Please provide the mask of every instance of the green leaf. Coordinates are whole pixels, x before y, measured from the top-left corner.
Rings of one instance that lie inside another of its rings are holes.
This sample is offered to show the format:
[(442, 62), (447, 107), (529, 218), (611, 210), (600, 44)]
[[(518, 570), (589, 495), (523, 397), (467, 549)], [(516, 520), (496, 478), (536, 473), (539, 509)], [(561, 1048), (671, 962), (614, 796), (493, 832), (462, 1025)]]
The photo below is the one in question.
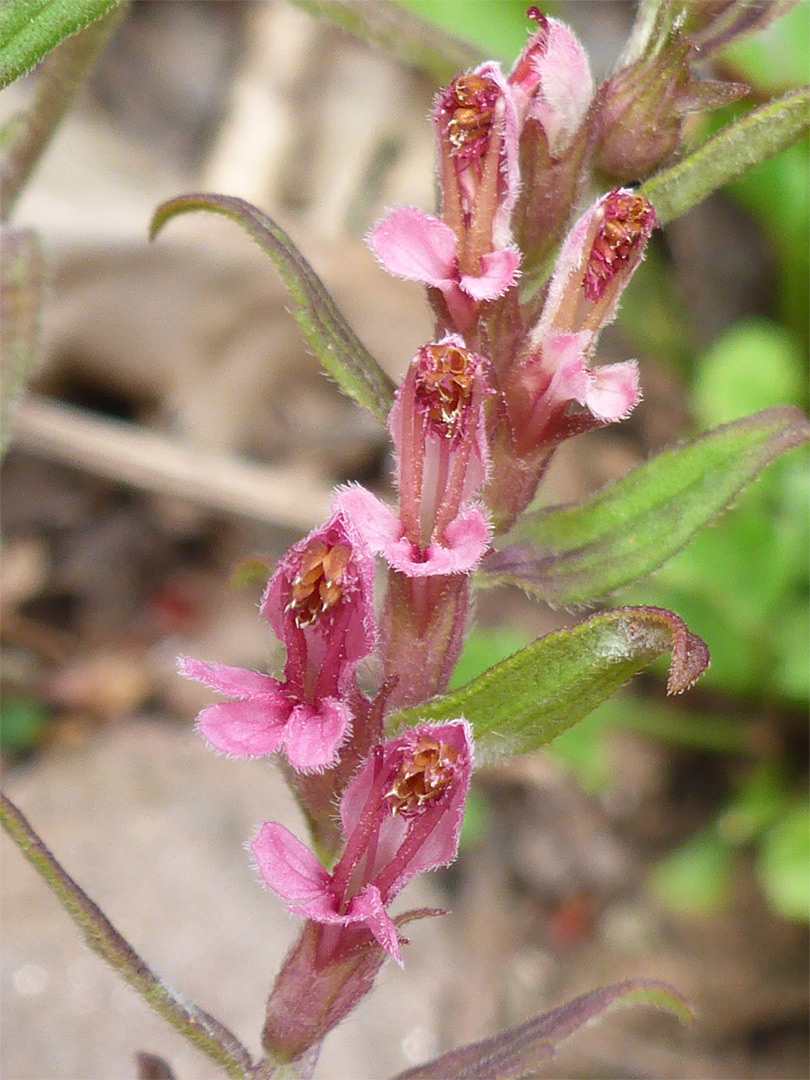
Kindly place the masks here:
[(691, 413), (704, 425), (726, 423), (748, 414), (757, 406), (773, 407), (788, 403), (800, 403), (804, 396), (804, 358), (802, 348), (788, 329), (763, 318), (751, 317), (738, 321), (727, 328), (698, 359), (690, 397)]
[(65, 38), (79, 31), (113, 9), (120, 0), (3, 0), (0, 8), (0, 89), (24, 74)]
[(529, 752), (549, 742), (585, 716), (627, 680), (664, 652), (673, 653), (666, 692), (681, 693), (692, 685), (708, 664), (708, 651), (702, 640), (689, 632), (682, 620), (667, 610), (649, 607), (626, 607), (600, 613), (570, 629), (548, 634), (487, 671), (461, 688), (413, 708), (402, 710), (387, 718), (391, 729), (425, 720), (439, 722), (463, 716), (473, 724), (479, 760)]
[(734, 852), (712, 826), (690, 838), (685, 844), (662, 859), (653, 870), (650, 876), (652, 886), (661, 901), (673, 911), (695, 915), (708, 914), (724, 910), (731, 896), (731, 877), (734, 861)]
[(780, 820), (765, 834), (758, 854), (756, 866), (759, 880), (771, 906), (785, 918), (806, 921), (810, 920), (810, 876), (807, 869), (810, 864), (810, 805), (805, 801), (792, 805)]
[(510, 545), (488, 557), (479, 576), (480, 584), (511, 583), (554, 605), (581, 603), (609, 593), (650, 573), (682, 548), (700, 528), (712, 520), (773, 459), (810, 438), (810, 428), (799, 409), (782, 407), (768, 410), (712, 430), (687, 443), (667, 449), (581, 503), (526, 514), (508, 535)]
[(663, 225), (681, 215), (707, 197), (711, 192), (743, 175), (751, 167), (775, 155), (798, 140), (810, 127), (810, 90), (802, 87), (751, 111), (708, 139), (682, 161), (660, 172), (644, 183), (638, 191), (654, 205), (659, 224)]
[(521, 1024), (475, 1043), (464, 1046), (398, 1075), (394, 1080), (447, 1080), (452, 1077), (467, 1080), (517, 1080), (538, 1076), (537, 1066), (552, 1057), (561, 1043), (587, 1025), (619, 1006), (634, 1004), (647, 1005), (667, 1011), (680, 1020), (690, 1024), (694, 1022), (693, 1012), (683, 997), (669, 985), (653, 979), (632, 979), (620, 984), (599, 988)]
[(323, 366), (344, 392), (385, 424), (393, 399), (395, 385), (358, 339), (319, 278), (285, 232), (270, 218), (248, 202), (239, 198), (207, 193), (182, 195), (163, 203), (155, 211), (150, 228), (150, 239), (154, 238), (167, 222), (180, 214), (199, 210), (222, 214), (243, 227), (275, 264), (296, 305), (293, 314), (305, 337)]

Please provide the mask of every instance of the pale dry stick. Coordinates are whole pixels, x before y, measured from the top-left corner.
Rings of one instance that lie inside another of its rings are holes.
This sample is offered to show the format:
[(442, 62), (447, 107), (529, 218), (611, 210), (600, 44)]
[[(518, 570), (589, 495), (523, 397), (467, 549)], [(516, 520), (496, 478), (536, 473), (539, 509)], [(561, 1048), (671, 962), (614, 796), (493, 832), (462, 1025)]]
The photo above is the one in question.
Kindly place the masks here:
[(103, 419), (78, 408), (52, 401), (34, 394), (19, 406), (14, 423), (13, 446), (41, 457), (73, 465), (100, 476), (160, 494), (184, 498), (213, 510), (242, 515), (279, 526), (308, 531), (323, 520), (331, 492), (300, 471), (270, 467), (184, 445), (160, 434), (144, 430), (128, 422)]

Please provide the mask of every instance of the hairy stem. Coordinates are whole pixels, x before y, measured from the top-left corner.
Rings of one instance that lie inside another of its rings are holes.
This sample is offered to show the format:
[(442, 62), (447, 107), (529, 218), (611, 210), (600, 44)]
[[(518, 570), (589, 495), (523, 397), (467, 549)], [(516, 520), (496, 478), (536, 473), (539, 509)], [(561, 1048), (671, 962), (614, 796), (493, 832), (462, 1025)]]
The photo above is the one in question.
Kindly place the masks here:
[(89, 947), (104, 959), (153, 1008), (170, 1023), (190, 1042), (218, 1063), (230, 1077), (242, 1080), (251, 1072), (250, 1055), (232, 1033), (216, 1020), (194, 1005), (183, 1001), (155, 975), (109, 921), (99, 908), (63, 869), (16, 806), (4, 795), (0, 795), (0, 823), (52, 891), (81, 931)]

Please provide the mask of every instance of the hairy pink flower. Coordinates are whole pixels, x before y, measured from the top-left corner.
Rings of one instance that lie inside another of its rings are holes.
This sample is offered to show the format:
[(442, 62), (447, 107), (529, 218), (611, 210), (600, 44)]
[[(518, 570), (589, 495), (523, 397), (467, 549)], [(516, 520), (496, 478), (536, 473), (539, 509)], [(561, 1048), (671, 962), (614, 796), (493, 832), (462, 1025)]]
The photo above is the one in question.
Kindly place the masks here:
[(410, 280), (415, 280), (439, 290), (444, 298), (451, 321), (458, 330), (467, 331), (475, 324), (478, 302), (496, 299), (515, 283), (519, 275), (520, 253), (515, 244), (485, 252), (479, 256), (473, 272), (462, 273), (459, 261), (459, 241), (452, 228), (437, 218), (413, 207), (398, 207), (391, 210), (372, 230), (368, 238), (369, 246), (389, 273)]
[(489, 542), (489, 525), (482, 509), (470, 501), (487, 477), (488, 457), (483, 406), (489, 392), (484, 373), (484, 360), (464, 347), (461, 337), (453, 335), (419, 348), (397, 393), (388, 421), (397, 456), (398, 514), (360, 486), (343, 487), (334, 503), (352, 518), (373, 551), (383, 554), (391, 566), (410, 577), (469, 572), (481, 558)]
[(586, 330), (595, 334), (613, 319), (620, 296), (643, 259), (645, 247), (656, 224), (654, 208), (644, 197), (630, 189), (614, 189), (600, 198), (583, 214), (570, 231), (561, 248), (540, 320), (533, 333), (533, 340), (540, 340), (549, 329), (568, 332)]
[(621, 294), (643, 258), (644, 248), (655, 224), (654, 209), (641, 195), (619, 188), (598, 199), (574, 225), (562, 246), (540, 319), (530, 334), (525, 356), (510, 375), (509, 389), (514, 411), (520, 418), (518, 438), (524, 446), (552, 443), (589, 425), (586, 416), (571, 426), (567, 405), (577, 403), (588, 411), (593, 423), (608, 423), (624, 419), (640, 400), (637, 366), (632, 361), (596, 368), (589, 367), (599, 331), (612, 320)]
[(439, 725), (419, 725), (378, 746), (345, 790), (340, 803), (340, 818), (347, 841), (342, 856), (330, 874), (306, 846), (279, 823), (265, 822), (250, 846), (265, 884), (284, 899), (292, 911), (316, 922), (341, 927), (364, 926), (401, 966), (402, 960), (396, 927), (385, 909), (414, 875), (446, 864), (455, 858), (472, 767), (472, 742), (470, 726), (462, 719)]
[(260, 757), (282, 749), (293, 768), (303, 771), (320, 770), (336, 763), (340, 747), (350, 732), (352, 720), (351, 696), (358, 693), (353, 678), (358, 661), (372, 652), (377, 636), (372, 604), (373, 558), (349, 517), (337, 509), (327, 523), (291, 548), (281, 560), (265, 591), (261, 609), (287, 650), (283, 681), (249, 670), (185, 658), (180, 661), (180, 672), (238, 700), (210, 705), (199, 714), (198, 729), (213, 747), (233, 756)]
[(542, 15), (535, 7), (526, 13), (538, 23), (538, 27), (517, 59), (508, 77), (520, 128), (529, 120), (537, 120), (545, 133), (551, 157), (558, 158), (567, 150), (583, 121), (593, 96), (594, 88), (587, 55), (575, 34), (559, 20)]
[(458, 240), (460, 265), (463, 273), (478, 274), (478, 258), (487, 252), (505, 248), (511, 243), (510, 219), (519, 188), (518, 147), (518, 119), (511, 91), (497, 62), (486, 62), (473, 70), (458, 76), (438, 94), (434, 104), (433, 119), (438, 145), (438, 159), (443, 221), (451, 227)]

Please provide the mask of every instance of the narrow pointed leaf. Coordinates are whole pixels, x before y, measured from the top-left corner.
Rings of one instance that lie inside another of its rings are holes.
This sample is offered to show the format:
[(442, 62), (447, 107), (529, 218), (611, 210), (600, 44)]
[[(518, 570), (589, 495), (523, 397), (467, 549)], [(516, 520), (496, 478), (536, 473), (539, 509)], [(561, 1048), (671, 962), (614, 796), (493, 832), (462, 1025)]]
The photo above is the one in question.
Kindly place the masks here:
[(199, 210), (222, 214), (243, 227), (275, 264), (295, 304), (293, 314), (310, 346), (324, 367), (344, 392), (384, 423), (393, 400), (394, 384), (356, 336), (317, 275), (286, 233), (269, 217), (246, 201), (239, 198), (215, 194), (201, 193), (180, 196), (163, 203), (156, 210), (150, 228), (150, 239), (154, 238), (169, 220), (181, 214)]
[(665, 450), (579, 504), (548, 509), (526, 514), (508, 535), (509, 545), (487, 558), (479, 579), (481, 584), (510, 583), (553, 605), (581, 603), (607, 594), (650, 573), (675, 554), (703, 527), (714, 519), (765, 466), (782, 453), (808, 440), (810, 427), (800, 410), (790, 407), (776, 407), (714, 429), (689, 442)]
[(659, 225), (665, 225), (699, 203), (715, 190), (737, 179), (752, 167), (773, 156), (799, 140), (810, 128), (810, 89), (804, 87), (790, 92), (753, 110), (709, 138), (681, 162), (656, 174), (638, 189), (653, 204)]
[(689, 631), (681, 619), (665, 609), (643, 606), (620, 608), (602, 612), (568, 630), (554, 632), (539, 639), (456, 690), (421, 705), (392, 714), (387, 721), (391, 730), (423, 720), (440, 722), (462, 716), (473, 724), (479, 764), (509, 754), (530, 752), (549, 742), (587, 715), (621, 685), (665, 651), (672, 654), (666, 692), (677, 695), (690, 687), (707, 667), (710, 658), (704, 641)]
[(114, 8), (120, 0), (3, 0), (0, 4), (0, 89), (24, 74), (65, 38), (82, 29)]
[(644, 1004), (666, 1010), (682, 1021), (692, 1024), (693, 1014), (687, 1003), (672, 987), (656, 980), (634, 979), (587, 993), (557, 1008), (489, 1038), (448, 1053), (430, 1062), (400, 1074), (393, 1080), (515, 1080), (537, 1076), (537, 1067), (552, 1056), (563, 1041), (584, 1027), (618, 1006), (632, 1004)]

